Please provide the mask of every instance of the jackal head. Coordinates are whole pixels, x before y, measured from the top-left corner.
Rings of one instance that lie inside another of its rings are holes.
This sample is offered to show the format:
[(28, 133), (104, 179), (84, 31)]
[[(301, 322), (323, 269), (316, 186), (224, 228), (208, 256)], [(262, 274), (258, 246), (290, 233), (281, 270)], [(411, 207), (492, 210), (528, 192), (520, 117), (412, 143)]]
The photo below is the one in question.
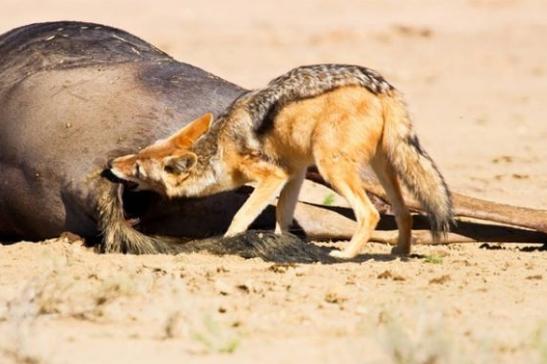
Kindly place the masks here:
[(124, 183), (129, 190), (152, 190), (170, 197), (179, 196), (191, 196), (193, 188), (183, 188), (183, 184), (190, 184), (189, 180), (196, 172), (197, 156), (192, 150), (192, 145), (210, 128), (213, 118), (212, 113), (208, 113), (191, 122), (174, 134), (165, 139), (160, 140), (144, 148), (137, 153), (123, 156), (114, 159), (109, 162), (110, 172)]

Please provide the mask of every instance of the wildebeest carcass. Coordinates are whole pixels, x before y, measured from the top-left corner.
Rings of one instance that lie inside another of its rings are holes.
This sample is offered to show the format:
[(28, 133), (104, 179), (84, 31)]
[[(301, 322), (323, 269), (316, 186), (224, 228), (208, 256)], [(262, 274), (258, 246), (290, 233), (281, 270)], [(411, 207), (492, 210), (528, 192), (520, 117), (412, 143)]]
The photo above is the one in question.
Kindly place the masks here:
[[(193, 66), (176, 61), (161, 51), (127, 32), (96, 24), (76, 22), (55, 22), (29, 25), (10, 31), (0, 37), (0, 233), (3, 239), (26, 239), (37, 240), (57, 236), (66, 230), (90, 239), (103, 234), (99, 244), (100, 250), (139, 253), (174, 252), (181, 246), (139, 233), (132, 225), (131, 210), (145, 212), (139, 227), (146, 232), (147, 226), (176, 227), (178, 235), (194, 237), (221, 232), (229, 221), (230, 209), (235, 209), (241, 196), (231, 194), (180, 204), (173, 215), (166, 213), (169, 203), (143, 194), (136, 198), (124, 194), (121, 185), (114, 184), (100, 175), (108, 159), (140, 148), (179, 129), (183, 123), (208, 111), (219, 112), (242, 92), (241, 88)], [(258, 239), (257, 234), (249, 233), (243, 239)], [(159, 218), (163, 222), (154, 224)]]

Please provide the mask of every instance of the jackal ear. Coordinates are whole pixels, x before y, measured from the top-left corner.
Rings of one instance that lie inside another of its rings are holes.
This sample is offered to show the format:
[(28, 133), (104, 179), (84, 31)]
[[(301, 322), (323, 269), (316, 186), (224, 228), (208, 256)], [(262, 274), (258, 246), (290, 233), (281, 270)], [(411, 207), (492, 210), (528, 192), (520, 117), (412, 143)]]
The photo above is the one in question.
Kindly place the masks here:
[(177, 175), (181, 174), (186, 173), (192, 169), (196, 165), (197, 159), (196, 154), (192, 153), (187, 153), (183, 155), (175, 157), (168, 157), (164, 159), (164, 170), (168, 173)]
[(182, 128), (177, 132), (170, 137), (170, 140), (174, 142), (176, 146), (181, 147), (188, 147), (192, 145), (198, 138), (208, 131), (213, 121), (213, 114), (209, 112), (192, 121)]

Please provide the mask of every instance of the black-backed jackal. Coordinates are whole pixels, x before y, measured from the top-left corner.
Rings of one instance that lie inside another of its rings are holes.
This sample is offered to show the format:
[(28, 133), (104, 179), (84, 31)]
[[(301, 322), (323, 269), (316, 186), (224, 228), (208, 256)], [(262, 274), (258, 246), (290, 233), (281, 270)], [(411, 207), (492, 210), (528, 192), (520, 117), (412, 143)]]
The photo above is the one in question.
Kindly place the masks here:
[(329, 64), (299, 67), (271, 81), (266, 88), (248, 92), (237, 100), (214, 123), (212, 114), (206, 114), (195, 120), (167, 139), (159, 141), (135, 154), (121, 157), (111, 161), (111, 171), (119, 178), (136, 183), (142, 189), (152, 189), (171, 197), (180, 196), (203, 196), (233, 189), (250, 182), (255, 182), (255, 190), (234, 217), (226, 235), (231, 236), (245, 231), (266, 206), (279, 194), (276, 213), (276, 232), (283, 233), (288, 231), (307, 167), (315, 164), (323, 177), (339, 193), (346, 198), (354, 211), (358, 226), (349, 244), (342, 251), (334, 251), (330, 254), (339, 258), (351, 258), (358, 254), (371, 235), (379, 220), (379, 214), (365, 193), (361, 177), (364, 167), (370, 164), (384, 188), (394, 211), (399, 230), (399, 239), (393, 253), (406, 254), (410, 252), (412, 219), (403, 199), (399, 184), (400, 179), (429, 214), (432, 233), (436, 239), (441, 232), (447, 232), (452, 218), (452, 206), (449, 192), (442, 176), (429, 156), (420, 145), (399, 92), (375, 71), (359, 66)]

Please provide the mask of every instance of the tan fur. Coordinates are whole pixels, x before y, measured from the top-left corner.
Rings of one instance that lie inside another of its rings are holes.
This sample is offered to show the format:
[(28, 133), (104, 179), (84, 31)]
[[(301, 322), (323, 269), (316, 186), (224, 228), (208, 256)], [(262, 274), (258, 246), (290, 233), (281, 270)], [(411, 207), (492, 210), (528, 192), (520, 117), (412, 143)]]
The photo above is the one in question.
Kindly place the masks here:
[[(263, 209), (280, 193), (276, 216), (276, 232), (287, 232), (292, 219), (297, 198), (307, 167), (315, 164), (321, 174), (335, 190), (346, 198), (354, 211), (359, 226), (347, 247), (341, 251), (333, 251), (331, 255), (341, 258), (351, 258), (358, 254), (369, 239), (379, 220), (379, 214), (365, 193), (361, 176), (364, 167), (370, 164), (381, 182), (393, 207), (399, 229), (399, 242), (394, 252), (404, 254), (410, 252), (412, 219), (402, 197), (398, 179), (402, 169), (408, 168), (414, 179), (422, 173), (431, 173), (416, 151), (404, 150), (408, 155), (394, 159), (392, 155), (403, 144), (408, 142), (410, 127), (405, 108), (396, 91), (377, 96), (364, 87), (346, 85), (318, 96), (290, 103), (281, 109), (276, 115), (271, 129), (254, 139), (248, 131), (248, 118), (244, 108), (245, 100), (241, 101), (214, 132), (208, 132), (209, 139), (199, 140), (199, 133), (178, 132), (176, 137), (194, 141), (190, 148), (187, 143), (176, 144), (173, 137), (134, 156), (118, 158), (113, 164), (113, 172), (121, 178), (135, 180), (134, 175), (126, 173), (140, 157), (140, 163), (157, 164), (156, 171), (150, 167), (148, 174), (159, 173), (163, 175), (154, 179), (157, 186), (165, 184), (162, 188), (169, 196), (199, 196), (236, 188), (248, 182), (256, 183), (255, 190), (234, 217), (226, 235), (232, 236), (246, 230)], [(199, 161), (170, 180), (160, 165), (170, 158), (186, 154), (195, 153)], [(206, 154), (218, 147), (216, 154), (199, 163), (202, 154)], [(391, 162), (402, 158), (409, 163), (403, 165)], [(422, 177), (423, 182), (436, 181), (433, 177)], [(204, 124), (203, 117), (190, 124)], [(258, 143), (261, 149), (252, 149)], [(204, 176), (215, 175), (210, 180)]]
[[(311, 164), (316, 164), (320, 173), (336, 190), (346, 198), (354, 210), (358, 223), (358, 228), (349, 245), (341, 252), (332, 252), (335, 257), (351, 258), (360, 252), (363, 245), (367, 242), (379, 219), (379, 215), (365, 193), (360, 176), (363, 168), (375, 156), (382, 137), (383, 123), (383, 106), (380, 99), (362, 87), (344, 87), (314, 98), (293, 103), (284, 108), (274, 120), (275, 129), (264, 138), (264, 153), (276, 161), (288, 172), (287, 180), (292, 180), (299, 175)], [(277, 219), (282, 231), (286, 228), (283, 218), (284, 211), (280, 209)], [(283, 190), (279, 204), (295, 204), (284, 199)], [(403, 241), (409, 241), (411, 237), (403, 237)]]

